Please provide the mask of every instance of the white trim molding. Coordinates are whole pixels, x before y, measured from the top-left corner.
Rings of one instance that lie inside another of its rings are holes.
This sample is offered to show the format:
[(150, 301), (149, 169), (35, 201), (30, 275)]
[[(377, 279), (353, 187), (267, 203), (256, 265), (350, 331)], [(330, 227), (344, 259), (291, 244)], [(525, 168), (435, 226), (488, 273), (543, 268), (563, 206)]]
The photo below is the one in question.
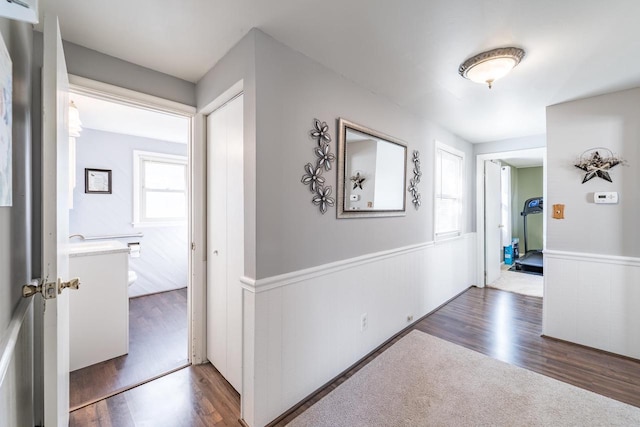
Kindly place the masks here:
[(552, 250), (543, 250), (545, 258), (552, 258), (568, 260), (585, 261), (591, 262), (611, 264), (640, 267), (640, 258), (636, 257), (628, 257), (611, 255), (575, 252)]
[(434, 246), (434, 242), (428, 242), (419, 244), (407, 246), (390, 250), (377, 252), (313, 267), (279, 275), (261, 279), (255, 279), (247, 277), (241, 277), (240, 280), (243, 288), (251, 292), (262, 292), (284, 286), (308, 280), (358, 266), (409, 253), (421, 250), (428, 247)]
[(166, 113), (189, 117), (193, 117), (196, 113), (196, 108), (188, 105), (132, 90), (75, 75), (69, 73), (70, 90), (76, 93), (86, 95), (104, 100), (112, 101), (120, 104), (133, 106), (145, 109), (150, 109), (154, 111), (162, 111)]
[(477, 233), (466, 233), (461, 235), (437, 241), (438, 242), (431, 241), (364, 255), (296, 271), (266, 278), (259, 279), (243, 276), (240, 278), (241, 286), (248, 291), (257, 293), (300, 282), (326, 275), (335, 273), (342, 270), (353, 268), (369, 263), (377, 262), (385, 259), (400, 256), (425, 249), (430, 247), (450, 244), (458, 240), (474, 238)]

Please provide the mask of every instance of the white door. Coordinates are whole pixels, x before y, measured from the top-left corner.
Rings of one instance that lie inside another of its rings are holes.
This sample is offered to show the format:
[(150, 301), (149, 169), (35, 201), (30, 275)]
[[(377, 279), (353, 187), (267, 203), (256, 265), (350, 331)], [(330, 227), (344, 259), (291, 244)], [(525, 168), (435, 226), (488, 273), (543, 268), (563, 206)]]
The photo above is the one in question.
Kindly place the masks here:
[(243, 96), (240, 95), (208, 116), (207, 121), (207, 296), (207, 357), (236, 390), (241, 393), (242, 363), (242, 291), (240, 278), (244, 273), (244, 253), (243, 116)]
[[(68, 125), (68, 78), (57, 17), (46, 17), (44, 31), (44, 54), (42, 76), (43, 138), (42, 151), (42, 232), (43, 236), (42, 271), (44, 282), (55, 282), (58, 278), (68, 280), (69, 261), (67, 251), (69, 214), (68, 207), (69, 178), (68, 173), (69, 164), (68, 153), (69, 148)], [(69, 416), (69, 335), (68, 290), (53, 298), (45, 300), (44, 324), (44, 422), (46, 427), (59, 426), (68, 426)]]
[(500, 164), (492, 161), (485, 161), (485, 284), (490, 284), (497, 280), (500, 276), (501, 255), (502, 251), (501, 226), (501, 169)]

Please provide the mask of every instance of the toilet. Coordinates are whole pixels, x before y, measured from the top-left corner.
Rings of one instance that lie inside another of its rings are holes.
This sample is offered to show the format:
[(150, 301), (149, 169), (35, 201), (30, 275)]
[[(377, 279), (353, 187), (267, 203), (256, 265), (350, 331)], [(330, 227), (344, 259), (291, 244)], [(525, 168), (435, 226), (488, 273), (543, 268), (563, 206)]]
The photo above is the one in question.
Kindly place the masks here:
[(129, 270), (128, 273), (128, 286), (131, 286), (137, 279), (137, 273), (133, 271)]
[[(129, 250), (129, 259), (136, 258), (140, 257), (140, 242), (132, 242), (128, 244)], [(136, 281), (138, 277), (136, 271), (128, 270), (128, 286), (130, 286)]]

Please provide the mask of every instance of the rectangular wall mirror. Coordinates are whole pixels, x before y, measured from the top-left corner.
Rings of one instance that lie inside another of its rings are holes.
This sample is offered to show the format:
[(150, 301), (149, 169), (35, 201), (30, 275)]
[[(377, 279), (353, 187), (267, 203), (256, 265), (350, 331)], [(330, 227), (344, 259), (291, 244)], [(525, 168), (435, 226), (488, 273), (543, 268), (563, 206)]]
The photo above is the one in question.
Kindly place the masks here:
[(403, 216), (406, 212), (406, 143), (365, 127), (340, 118), (338, 125), (338, 177), (337, 214), (338, 218), (395, 216)]

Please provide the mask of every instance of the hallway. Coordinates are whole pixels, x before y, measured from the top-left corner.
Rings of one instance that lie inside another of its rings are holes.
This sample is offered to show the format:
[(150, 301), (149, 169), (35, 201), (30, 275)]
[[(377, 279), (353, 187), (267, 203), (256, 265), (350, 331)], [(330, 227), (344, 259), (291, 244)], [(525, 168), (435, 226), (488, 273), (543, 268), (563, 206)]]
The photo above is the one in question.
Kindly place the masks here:
[[(282, 427), (342, 383), (412, 329), (416, 329), (495, 358), (615, 399), (640, 407), (640, 361), (627, 358), (541, 336), (542, 299), (499, 290), (472, 287), (386, 344), (327, 386), (319, 391), (290, 414), (270, 425)], [(103, 427), (162, 426), (239, 426), (240, 397), (210, 364), (186, 368), (160, 379), (71, 413), (71, 426)]]

